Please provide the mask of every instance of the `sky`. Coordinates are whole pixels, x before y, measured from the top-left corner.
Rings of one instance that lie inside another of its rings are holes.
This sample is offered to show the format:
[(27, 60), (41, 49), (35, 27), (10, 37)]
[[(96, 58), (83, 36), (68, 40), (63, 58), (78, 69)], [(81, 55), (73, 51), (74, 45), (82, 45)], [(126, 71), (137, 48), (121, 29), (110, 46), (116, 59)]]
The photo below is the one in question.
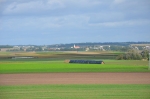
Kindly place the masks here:
[(62, 44), (75, 43), (94, 42), (137, 42), (141, 41), (150, 42), (150, 0), (0, 0), (0, 45), (39, 45)]

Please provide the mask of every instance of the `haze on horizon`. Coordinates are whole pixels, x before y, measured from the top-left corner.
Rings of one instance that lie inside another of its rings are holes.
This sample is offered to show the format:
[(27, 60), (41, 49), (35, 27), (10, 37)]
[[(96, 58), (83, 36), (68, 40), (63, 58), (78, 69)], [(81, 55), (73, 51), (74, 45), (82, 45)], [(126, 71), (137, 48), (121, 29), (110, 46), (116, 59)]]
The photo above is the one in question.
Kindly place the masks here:
[(123, 42), (134, 41), (136, 42), (141, 41), (145, 41), (150, 42), (150, 0), (0, 0), (0, 45), (6, 45), (4, 44), (13, 45), (24, 45), (28, 44), (41, 45), (46, 44), (44, 45), (52, 44), (69, 43), (92, 42)]

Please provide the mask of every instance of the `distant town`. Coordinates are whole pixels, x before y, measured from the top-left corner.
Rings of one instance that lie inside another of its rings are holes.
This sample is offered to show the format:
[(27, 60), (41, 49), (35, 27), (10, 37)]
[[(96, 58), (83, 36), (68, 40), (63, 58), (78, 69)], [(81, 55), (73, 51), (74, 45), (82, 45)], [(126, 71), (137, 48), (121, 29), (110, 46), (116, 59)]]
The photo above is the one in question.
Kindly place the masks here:
[(78, 43), (62, 44), (45, 45), (0, 45), (0, 51), (6, 52), (9, 51), (23, 51), (27, 52), (34, 51), (122, 51), (124, 52), (130, 49), (139, 50), (139, 51), (142, 50), (149, 50), (150, 52), (150, 42), (108, 42), (102, 43), (98, 42), (94, 43), (90, 42), (85, 42), (87, 43)]

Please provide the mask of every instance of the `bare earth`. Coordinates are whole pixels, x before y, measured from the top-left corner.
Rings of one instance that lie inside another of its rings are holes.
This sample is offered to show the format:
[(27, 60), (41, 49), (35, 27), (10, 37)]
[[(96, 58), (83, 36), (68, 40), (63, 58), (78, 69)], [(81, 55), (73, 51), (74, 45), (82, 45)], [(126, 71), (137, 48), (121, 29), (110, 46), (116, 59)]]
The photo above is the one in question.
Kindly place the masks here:
[(19, 85), (36, 84), (150, 84), (150, 73), (31, 73), (29, 74), (0, 74), (0, 85)]

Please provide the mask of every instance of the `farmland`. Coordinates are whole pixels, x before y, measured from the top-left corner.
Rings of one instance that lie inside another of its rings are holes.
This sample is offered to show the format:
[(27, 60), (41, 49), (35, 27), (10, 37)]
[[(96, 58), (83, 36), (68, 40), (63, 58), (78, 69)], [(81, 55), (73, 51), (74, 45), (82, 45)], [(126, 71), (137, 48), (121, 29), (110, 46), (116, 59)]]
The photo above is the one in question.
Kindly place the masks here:
[[(117, 54), (118, 56), (119, 52), (78, 52), (72, 51), (74, 52), (15, 52), (17, 53), (13, 52), (12, 53), (8, 52), (2, 53), (1, 51), (0, 55), (2, 59), (0, 61), (0, 73), (32, 73), (32, 72), (36, 73), (40, 73), (49, 72), (49, 73), (56, 72), (98, 72), (149, 72), (148, 67), (148, 61), (136, 60), (114, 60)], [(71, 64), (63, 62), (67, 59), (83, 59), (102, 60), (106, 63), (102, 65), (94, 64)], [(16, 58), (19, 57), (25, 57), (23, 56), (29, 57), (28, 56), (33, 57), (35, 58), (26, 58), (28, 59)], [(13, 58), (7, 58), (9, 57), (15, 57)]]
[(116, 85), (112, 84), (108, 85), (102, 84), (103, 85), (89, 84), (85, 85), (31, 85), (13, 86), (0, 86), (0, 95), (1, 99), (102, 99), (100, 98), (105, 99), (149, 99), (150, 97), (149, 93), (150, 91), (150, 85)]
[[(57, 60), (73, 59), (115, 59), (118, 54), (120, 54), (120, 51), (119, 53), (117, 52), (84, 52), (80, 51), (82, 52), (72, 51), (60, 51), (56, 52), (58, 51), (54, 52), (53, 51), (51, 52), (0, 52), (0, 60), (6, 61), (4, 60), (11, 60), (12, 62), (12, 58), (17, 57), (35, 57), (31, 60), (36, 60), (34, 61), (39, 60), (37, 61), (46, 60), (55, 60), (59, 61)], [(26, 60), (27, 62), (27, 59)]]
[[(144, 60), (115, 60), (115, 58), (120, 52), (111, 52), (105, 53), (89, 52), (91, 53), (83, 52), (27, 52), (29, 53), (21, 52), (12, 53), (8, 52), (4, 53), (0, 53), (0, 98), (3, 99), (44, 99), (50, 99), (48, 98), (55, 99), (101, 99), (99, 98), (108, 99), (126, 99), (124, 98), (133, 99), (149, 99), (150, 88), (149, 77), (150, 72), (148, 69), (148, 61)], [(71, 64), (63, 62), (67, 59), (82, 59), (103, 60), (106, 64)], [(19, 58), (24, 56), (31, 57), (36, 57), (32, 59), (28, 59), (30, 58), (25, 59)]]
[(139, 60), (133, 61), (128, 61), (120, 60), (122, 61), (112, 60), (104, 60), (105, 64), (74, 64), (64, 63), (64, 61), (28, 61), (30, 62), (22, 61), (6, 61), (0, 62), (0, 73), (30, 73), (34, 72), (34, 73), (55, 72), (89, 72), (150, 72), (148, 69), (148, 61), (137, 61)]

